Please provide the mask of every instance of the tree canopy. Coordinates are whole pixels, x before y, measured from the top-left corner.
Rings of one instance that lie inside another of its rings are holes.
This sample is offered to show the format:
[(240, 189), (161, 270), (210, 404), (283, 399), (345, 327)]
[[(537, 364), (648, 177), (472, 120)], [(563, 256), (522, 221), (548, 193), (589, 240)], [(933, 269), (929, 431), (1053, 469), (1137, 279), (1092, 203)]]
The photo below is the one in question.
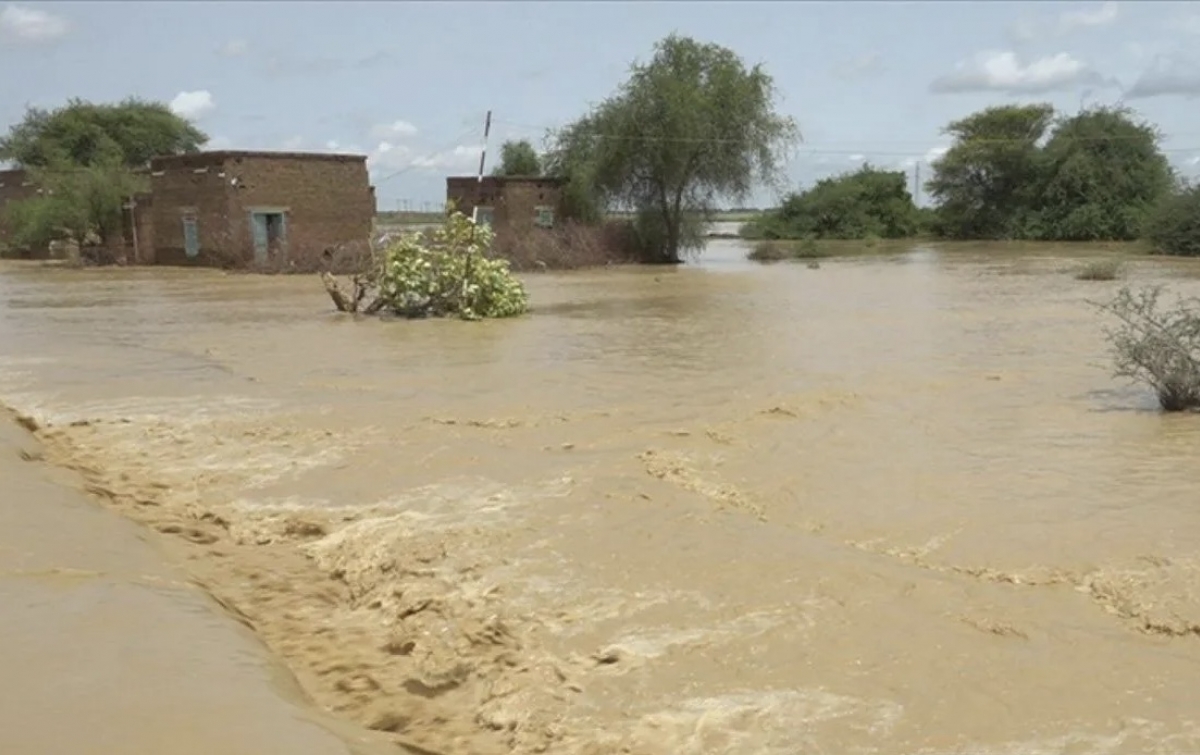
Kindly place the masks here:
[(500, 151), (500, 162), (494, 170), (492, 175), (501, 176), (536, 176), (541, 174), (541, 161), (535, 148), (528, 140), (504, 141)]
[(173, 114), (165, 104), (128, 99), (116, 104), (93, 104), (76, 98), (57, 110), (27, 109), (24, 119), (0, 139), (0, 160), (7, 160), (27, 169), (41, 192), (40, 196), (12, 203), (6, 209), (14, 240), (18, 247), (38, 247), (56, 239), (71, 238), (82, 244), (92, 240), (103, 243), (120, 227), (122, 202), (143, 187), (144, 180), (131, 171), (145, 166), (154, 155), (197, 152), (208, 137), (187, 121)]
[(27, 168), (48, 168), (57, 165), (87, 166), (111, 161), (112, 155), (119, 155), (121, 162), (129, 168), (144, 166), (153, 156), (197, 152), (209, 138), (189, 122), (172, 113), (167, 105), (131, 98), (115, 104), (95, 104), (78, 99), (71, 100), (63, 107), (53, 110), (28, 108), (22, 121), (12, 127), (7, 135), (0, 138), (0, 158)]
[(1036, 204), (1040, 181), (1041, 154), (1038, 144), (1052, 124), (1054, 110), (1049, 104), (993, 106), (951, 123), (944, 130), (956, 140), (949, 150), (933, 164), (933, 177), (925, 186), (938, 206), (938, 222), (943, 233), (951, 237), (981, 239), (1022, 238), (1026, 236), (1029, 210)]
[(596, 215), (596, 207), (636, 210), (637, 224), (656, 261), (678, 262), (684, 252), (699, 246), (698, 220), (709, 216), (718, 199), (745, 200), (758, 182), (774, 183), (779, 177), (784, 153), (800, 135), (793, 120), (776, 112), (773, 80), (760, 65), (748, 68), (732, 50), (673, 34), (657, 43), (650, 61), (633, 65), (629, 79), (588, 114), (554, 134), (546, 168), (572, 179), (567, 191), (569, 208), (579, 215)]
[(1137, 120), (1131, 110), (1121, 107), (1098, 107), (1058, 118), (1049, 104), (994, 106), (954, 122), (945, 131), (955, 137), (954, 145), (933, 166), (933, 176), (926, 186), (937, 203), (938, 226), (942, 234), (956, 239), (1125, 240), (1138, 238), (1153, 207), (1171, 191), (1173, 179), (1169, 163), (1158, 147), (1159, 136), (1154, 128)]
[(902, 171), (886, 171), (864, 164), (859, 170), (820, 180), (809, 190), (787, 196), (778, 209), (764, 214), (752, 221), (746, 235), (758, 238), (777, 239), (859, 239), (868, 237), (903, 238), (915, 235), (919, 229), (919, 214), (908, 188), (907, 176)]

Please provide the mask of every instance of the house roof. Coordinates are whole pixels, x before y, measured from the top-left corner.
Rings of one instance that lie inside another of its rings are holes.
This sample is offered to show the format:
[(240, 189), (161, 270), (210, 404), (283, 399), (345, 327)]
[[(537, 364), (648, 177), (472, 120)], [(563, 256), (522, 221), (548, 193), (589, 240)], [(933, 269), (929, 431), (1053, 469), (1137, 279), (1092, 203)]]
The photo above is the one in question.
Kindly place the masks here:
[(150, 164), (157, 169), (175, 166), (189, 166), (210, 165), (240, 159), (270, 159), (300, 161), (362, 162), (366, 160), (366, 155), (309, 152), (217, 150), (177, 155), (166, 155), (153, 157)]
[[(485, 175), (482, 180), (486, 183), (542, 183), (565, 184), (569, 179), (562, 176), (505, 176)], [(475, 176), (450, 176), (446, 179), (448, 183), (478, 182), (479, 178), (476, 174)]]

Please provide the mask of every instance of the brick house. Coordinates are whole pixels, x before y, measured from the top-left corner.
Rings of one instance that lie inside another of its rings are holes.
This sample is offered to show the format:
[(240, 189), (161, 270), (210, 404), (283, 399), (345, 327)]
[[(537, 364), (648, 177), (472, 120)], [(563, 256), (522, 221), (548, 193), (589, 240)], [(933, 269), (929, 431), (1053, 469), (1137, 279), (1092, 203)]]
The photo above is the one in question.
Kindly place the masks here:
[[(0, 249), (10, 245), (10, 232), (6, 224), (5, 218), (7, 209), (10, 203), (34, 197), (39, 193), (26, 171), (22, 169), (0, 170)], [(48, 249), (32, 250), (26, 249), (21, 251), (21, 256), (30, 257), (44, 257), (48, 255)]]
[(479, 223), (491, 225), (496, 245), (503, 248), (514, 238), (518, 238), (536, 228), (552, 228), (561, 212), (564, 188), (568, 179), (557, 177), (485, 176), (480, 183), (477, 176), (447, 178), (447, 202), (453, 202), (456, 209), (470, 216), (477, 206)]
[(374, 187), (370, 185), (365, 156), (284, 152), (215, 151), (153, 158), (150, 165), (150, 192), (134, 198), (126, 223), (126, 241), (138, 248), (134, 258), (141, 263), (196, 265), (276, 267), (311, 264), (326, 248), (369, 243), (376, 208)]

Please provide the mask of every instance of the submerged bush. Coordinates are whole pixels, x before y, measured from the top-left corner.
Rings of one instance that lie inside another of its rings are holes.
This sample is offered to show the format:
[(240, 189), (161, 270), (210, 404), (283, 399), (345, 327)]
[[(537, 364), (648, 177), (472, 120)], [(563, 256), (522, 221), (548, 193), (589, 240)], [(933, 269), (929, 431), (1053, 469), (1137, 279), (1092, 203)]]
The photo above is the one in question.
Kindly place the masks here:
[(1085, 263), (1076, 271), (1075, 279), (1086, 281), (1112, 281), (1118, 279), (1124, 271), (1124, 265), (1121, 260), (1113, 259), (1097, 259)]
[(1124, 287), (1110, 303), (1095, 305), (1117, 318), (1117, 325), (1105, 331), (1113, 353), (1115, 375), (1149, 387), (1156, 392), (1161, 408), (1166, 411), (1200, 410), (1200, 299), (1178, 299), (1172, 306), (1164, 307), (1159, 303), (1163, 288), (1157, 285), (1135, 293)]
[(490, 229), (476, 224), (459, 211), (448, 214), (443, 225), (432, 231), (408, 233), (388, 242), (353, 279), (353, 294), (345, 296), (330, 273), (323, 274), (326, 289), (340, 311), (372, 313), (384, 311), (407, 317), (457, 317), (470, 320), (518, 316), (528, 310), (528, 300), (524, 286), (512, 273), (506, 260), (488, 258), (484, 253), (491, 247), (493, 235)]

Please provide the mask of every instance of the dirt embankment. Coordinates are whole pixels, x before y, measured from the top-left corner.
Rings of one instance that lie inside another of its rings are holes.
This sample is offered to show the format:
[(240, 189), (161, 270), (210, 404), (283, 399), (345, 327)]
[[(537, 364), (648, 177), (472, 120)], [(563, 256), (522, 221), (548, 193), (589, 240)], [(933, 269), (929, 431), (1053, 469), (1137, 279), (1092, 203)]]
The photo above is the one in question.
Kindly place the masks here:
[[(565, 729), (561, 721), (587, 671), (613, 663), (611, 658), (555, 658), (539, 650), (538, 621), (505, 611), (503, 588), (483, 581), (481, 573), (497, 565), (484, 562), (478, 543), (497, 534), (464, 528), (428, 527), (397, 508), (254, 510), (237, 506), (221, 493), (232, 488), (228, 467), (187, 479), (168, 464), (142, 459), (124, 439), (136, 433), (146, 447), (232, 444), (226, 427), (203, 437), (161, 424), (136, 428), (133, 420), (76, 421), (63, 426), (45, 425), (25, 416), (20, 422), (43, 442), (44, 460), (82, 474), (87, 491), (111, 508), (165, 536), (165, 546), (183, 562), (191, 578), (289, 665), (305, 692), (322, 708), (383, 734), (414, 753), (589, 752), (599, 741)], [(250, 440), (271, 442), (260, 430), (247, 430)]]
[(384, 742), (310, 711), (290, 676), (269, 659), (255, 638), (212, 610), (210, 601), (143, 539), (137, 526), (96, 506), (75, 488), (73, 476), (40, 463), (43, 448), (0, 409), (0, 477), (4, 482), (4, 505), (0, 510), (0, 599), (7, 608), (0, 632), (0, 752), (106, 755), (130, 752), (155, 752), (176, 755), (255, 755), (272, 750), (302, 755), (363, 755), (393, 751)]

